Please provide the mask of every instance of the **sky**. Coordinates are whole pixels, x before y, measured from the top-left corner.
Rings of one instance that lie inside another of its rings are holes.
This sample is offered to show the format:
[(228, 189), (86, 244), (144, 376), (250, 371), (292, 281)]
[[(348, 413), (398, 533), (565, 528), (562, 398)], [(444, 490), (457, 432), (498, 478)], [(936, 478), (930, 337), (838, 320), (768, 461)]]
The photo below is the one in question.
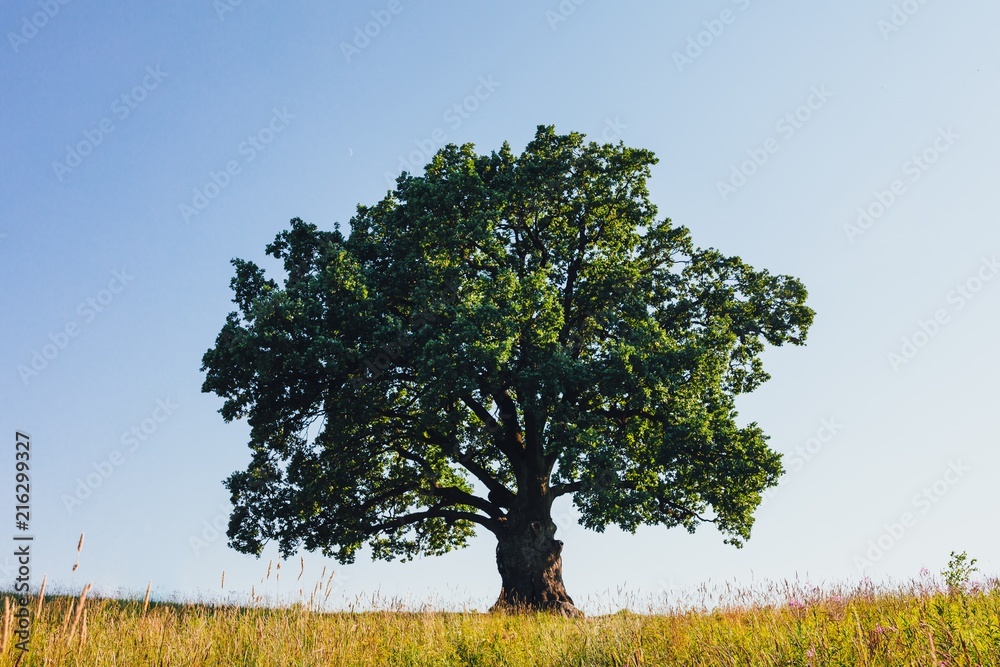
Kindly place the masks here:
[[(1000, 572), (996, 489), (1000, 303), (1000, 205), (995, 195), (1000, 147), (997, 26), (1000, 6), (983, 0), (808, 3), (715, 0), (697, 3), (589, 0), (425, 3), (407, 0), (344, 3), (207, 0), (154, 3), (11, 0), (0, 18), (0, 296), (5, 323), (0, 330), (0, 488), (8, 516), (15, 513), (16, 433), (30, 435), (30, 526), (20, 532), (11, 515), (0, 539), (32, 534), (31, 582), (77, 590), (89, 581), (103, 594), (142, 594), (150, 581), (154, 597), (246, 599), (252, 587), (277, 599), (310, 589), (324, 567), (335, 570), (334, 607), (378, 596), (486, 609), (499, 593), (492, 534), (480, 534), (468, 549), (408, 563), (359, 561), (345, 567), (314, 553), (286, 563), (283, 581), (261, 580), (278, 551), (270, 545), (260, 560), (229, 549), (224, 535), (230, 504), (222, 480), (249, 462), (248, 426), (221, 420), (219, 396), (201, 393), (201, 361), (231, 309), (232, 257), (276, 268), (263, 249), (296, 216), (328, 230), (384, 196), (401, 169), (417, 172), (443, 144), (472, 142), (480, 153), (526, 145), (540, 124), (653, 151), (659, 158), (648, 187), (661, 216), (690, 228), (694, 242), (804, 281), (816, 318), (806, 346), (769, 349), (763, 357), (772, 380), (738, 402), (741, 423), (758, 422), (784, 457), (786, 475), (764, 500), (747, 546), (734, 549), (709, 525), (694, 534), (654, 527), (597, 534), (577, 525), (567, 497), (555, 506), (567, 590), (586, 611), (624, 591), (641, 598), (669, 598), (708, 582), (806, 581), (819, 585), (914, 578), (923, 566), (940, 572), (952, 551), (969, 551), (987, 576)], [(0, 580), (13, 583), (17, 563), (0, 556)]]

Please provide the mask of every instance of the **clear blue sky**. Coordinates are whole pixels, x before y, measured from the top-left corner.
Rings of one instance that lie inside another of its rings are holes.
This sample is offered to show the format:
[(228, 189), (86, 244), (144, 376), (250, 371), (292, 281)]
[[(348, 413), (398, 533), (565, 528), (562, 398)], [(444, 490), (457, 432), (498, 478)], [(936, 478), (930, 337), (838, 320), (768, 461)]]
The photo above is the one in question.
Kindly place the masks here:
[[(222, 422), (219, 397), (200, 393), (200, 361), (230, 310), (231, 257), (264, 261), (264, 246), (296, 215), (326, 228), (348, 221), (356, 204), (377, 202), (404, 160), (421, 162), (443, 142), (472, 142), (485, 153), (507, 140), (519, 150), (541, 123), (650, 149), (660, 158), (649, 187), (661, 214), (691, 229), (696, 242), (805, 281), (817, 317), (806, 347), (767, 351), (771, 382), (739, 403), (742, 420), (759, 422), (785, 457), (788, 474), (759, 511), (752, 539), (742, 551), (727, 546), (710, 526), (692, 536), (680, 530), (590, 533), (565, 516), (565, 582), (578, 602), (619, 587), (647, 596), (708, 581), (801, 578), (816, 582), (911, 577), (923, 566), (940, 571), (951, 550), (968, 550), (989, 574), (1000, 570), (995, 472), (1000, 466), (997, 429), (1000, 228), (996, 193), (1000, 132), (997, 124), (1000, 5), (983, 0), (919, 2), (768, 3), (752, 0), (689, 3), (584, 1), (495, 3), (188, 1), (151, 5), (16, 0), (4, 7), (0, 48), (0, 256), (4, 325), (0, 331), (0, 433), (6, 442), (0, 477), (13, 534), (13, 442), (16, 429), (32, 435), (33, 574), (66, 585), (141, 592), (151, 578), (155, 595), (215, 595), (224, 569), (227, 591), (250, 591), (268, 564), (228, 549), (223, 536), (200, 545), (206, 522), (224, 524), (229, 499), (220, 481), (249, 461), (246, 425)], [(499, 590), (491, 534), (464, 551), (407, 564), (359, 563), (342, 568), (341, 600), (372, 592), (489, 605)], [(332, 562), (306, 554), (308, 583)], [(862, 567), (857, 560), (879, 539), (888, 549)], [(79, 570), (71, 573), (77, 537), (87, 532)], [(0, 575), (13, 577), (9, 556)]]

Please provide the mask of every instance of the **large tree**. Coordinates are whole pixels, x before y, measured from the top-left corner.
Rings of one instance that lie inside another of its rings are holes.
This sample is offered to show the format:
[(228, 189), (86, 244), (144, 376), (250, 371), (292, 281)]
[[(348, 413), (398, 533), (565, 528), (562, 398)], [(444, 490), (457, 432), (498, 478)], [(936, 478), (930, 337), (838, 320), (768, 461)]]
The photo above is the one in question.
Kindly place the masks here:
[(561, 548), (550, 511), (555, 500), (569, 494), (585, 526), (600, 532), (611, 523), (631, 532), (644, 523), (694, 528), (712, 522), (737, 547), (748, 538), (762, 491), (776, 484), (783, 466), (756, 423), (739, 427), (733, 399), (769, 379), (759, 359), (765, 344), (803, 343), (813, 315), (798, 279), (752, 268), (736, 257), (693, 247), (688, 229), (657, 218), (645, 185), (656, 157), (648, 150), (585, 142), (581, 134), (561, 135), (542, 125), (520, 156), (505, 143), (499, 152), (479, 156), (472, 145), (443, 147), (421, 175), (402, 174), (395, 189), (374, 206), (359, 206), (347, 236), (294, 219), (266, 250), (284, 264), (281, 286), (251, 261), (233, 260), (235, 304), (213, 347), (203, 357), (204, 389), (226, 399), (220, 411), (226, 421), (245, 418), (250, 426), (250, 465), (226, 480), (234, 505), (228, 532), (232, 548), (257, 555), (273, 539), (286, 558), (304, 546), (348, 564), (366, 543), (378, 560), (441, 553), (466, 545), (478, 527), (493, 533), (502, 585), (497, 608), (524, 607), (578, 614), (562, 583)]

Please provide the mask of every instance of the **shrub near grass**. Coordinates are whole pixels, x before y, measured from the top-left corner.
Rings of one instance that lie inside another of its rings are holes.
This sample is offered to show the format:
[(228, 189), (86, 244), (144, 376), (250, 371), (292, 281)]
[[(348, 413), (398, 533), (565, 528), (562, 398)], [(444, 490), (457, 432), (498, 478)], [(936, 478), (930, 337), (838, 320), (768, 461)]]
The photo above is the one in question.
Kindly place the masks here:
[[(739, 665), (850, 666), (1000, 666), (1000, 587), (995, 579), (965, 591), (943, 590), (922, 580), (897, 588), (878, 588), (867, 582), (850, 590), (774, 585), (755, 592), (739, 592), (711, 608), (647, 607), (647, 613), (622, 612), (576, 619), (543, 614), (508, 615), (467, 612), (402, 611), (318, 612), (303, 604), (289, 608), (145, 602), (88, 596), (46, 596), (33, 626), (29, 652), (22, 656), (8, 636), (0, 665), (21, 665), (170, 666), (179, 665), (280, 667), (293, 665), (354, 666), (612, 666)], [(6, 608), (14, 607), (8, 594)]]

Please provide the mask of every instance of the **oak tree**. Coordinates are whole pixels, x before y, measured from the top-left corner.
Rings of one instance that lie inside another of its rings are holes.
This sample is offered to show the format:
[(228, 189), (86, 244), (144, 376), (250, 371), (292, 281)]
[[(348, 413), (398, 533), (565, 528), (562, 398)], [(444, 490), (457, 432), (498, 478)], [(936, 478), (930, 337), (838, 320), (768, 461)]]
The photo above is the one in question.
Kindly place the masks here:
[(693, 246), (688, 229), (658, 217), (645, 185), (656, 160), (651, 151), (595, 142), (542, 125), (520, 156), (507, 146), (483, 156), (470, 145), (441, 148), (422, 175), (402, 174), (393, 190), (374, 206), (358, 206), (347, 236), (295, 219), (265, 250), (283, 265), (280, 285), (253, 262), (234, 259), (234, 310), (203, 359), (204, 389), (225, 399), (220, 411), (225, 420), (247, 419), (252, 460), (225, 482), (235, 504), (227, 532), (233, 549), (257, 555), (273, 539), (285, 557), (304, 547), (349, 564), (365, 544), (377, 560), (440, 554), (467, 544), (479, 528), (494, 534), (502, 587), (496, 608), (524, 607), (579, 614), (563, 585), (561, 549), (552, 517), (552, 502), (569, 495), (585, 527), (600, 531), (612, 523), (629, 532), (646, 523), (689, 530), (710, 522), (736, 547), (748, 539), (762, 491), (776, 484), (783, 466), (756, 422), (739, 426), (733, 400), (769, 379), (759, 358), (766, 345), (803, 344), (813, 316), (801, 281), (748, 266), (740, 258)]

